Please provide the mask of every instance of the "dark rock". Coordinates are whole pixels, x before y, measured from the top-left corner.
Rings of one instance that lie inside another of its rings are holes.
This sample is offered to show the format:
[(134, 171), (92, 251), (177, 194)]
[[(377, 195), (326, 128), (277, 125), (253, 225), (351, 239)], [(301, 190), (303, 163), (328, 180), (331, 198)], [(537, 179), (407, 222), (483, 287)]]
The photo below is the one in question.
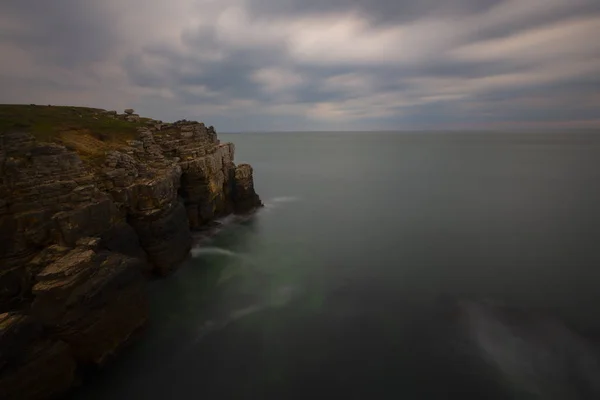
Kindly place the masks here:
[(102, 239), (101, 247), (115, 253), (119, 253), (140, 260), (142, 267), (142, 271), (149, 272), (152, 268), (148, 261), (148, 257), (141, 245), (139, 237), (132, 226), (125, 222), (122, 222), (115, 225), (112, 230), (106, 233)]
[(125, 109), (124, 112), (125, 114), (129, 114), (130, 115), (134, 113), (134, 109)]
[(57, 227), (58, 238), (61, 245), (70, 246), (74, 246), (79, 238), (84, 237), (93, 236), (107, 232), (113, 228), (113, 218), (118, 215), (118, 211), (113, 203), (108, 196), (103, 195), (95, 202), (87, 204), (73, 210), (63, 212), (56, 214), (53, 218)]
[(40, 399), (53, 398), (66, 392), (73, 383), (76, 365), (69, 348), (65, 343), (58, 341), (44, 338), (40, 326), (32, 318), (19, 314), (0, 314), (0, 399)]
[(52, 336), (69, 344), (75, 357), (80, 363), (93, 364), (102, 364), (139, 328), (144, 324), (147, 318), (147, 301), (143, 285), (142, 266), (140, 261), (126, 256), (109, 252), (97, 253), (91, 250), (77, 248), (61, 259), (44, 269), (37, 277), (39, 281), (33, 288), (35, 299), (32, 305), (31, 314), (46, 326)]
[(168, 273), (178, 266), (188, 255), (191, 248), (192, 240), (186, 213), (184, 206), (180, 202), (175, 202), (171, 207), (156, 215), (146, 216), (142, 218), (130, 217), (130, 222), (136, 231), (140, 239), (140, 242), (147, 253), (151, 262), (159, 274), (164, 275)]
[(259, 197), (254, 190), (253, 175), (253, 170), (251, 166), (247, 164), (240, 164), (235, 170), (235, 176), (233, 190), (233, 199), (236, 213), (243, 214), (250, 212), (263, 205)]
[(14, 364), (20, 356), (21, 351), (42, 335), (42, 330), (41, 325), (32, 318), (25, 315), (13, 313), (0, 314), (0, 370), (8, 364)]

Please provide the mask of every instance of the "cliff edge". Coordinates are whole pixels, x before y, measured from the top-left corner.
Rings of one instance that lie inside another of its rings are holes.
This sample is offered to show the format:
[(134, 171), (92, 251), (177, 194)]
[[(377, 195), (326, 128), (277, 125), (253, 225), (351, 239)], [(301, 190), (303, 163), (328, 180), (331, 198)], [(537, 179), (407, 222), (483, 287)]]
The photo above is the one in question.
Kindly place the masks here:
[(214, 129), (192, 120), (168, 123), (140, 117), (129, 109), (123, 114), (97, 109), (70, 107), (0, 105), (0, 398), (45, 399), (64, 393), (75, 381), (78, 368), (88, 365), (101, 365), (114, 355), (146, 321), (148, 304), (144, 288), (145, 277), (151, 274), (166, 275), (188, 257), (192, 242), (192, 232), (205, 226), (215, 219), (233, 213), (246, 214), (263, 205), (254, 190), (252, 166), (234, 164), (234, 144), (220, 143)]

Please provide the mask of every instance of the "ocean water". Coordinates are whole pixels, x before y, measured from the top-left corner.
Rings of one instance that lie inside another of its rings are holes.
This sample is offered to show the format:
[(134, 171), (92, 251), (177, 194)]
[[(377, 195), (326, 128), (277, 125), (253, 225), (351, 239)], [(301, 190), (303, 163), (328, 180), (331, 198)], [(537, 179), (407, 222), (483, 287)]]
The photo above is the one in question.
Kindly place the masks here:
[(307, 398), (384, 399), (544, 398), (561, 399), (593, 398), (598, 374), (595, 338), (600, 328), (600, 135), (591, 133), (286, 133), (220, 134), (220, 140), (236, 143), (236, 160), (254, 165), (255, 186), (267, 206), (248, 221), (231, 223), (215, 237), (194, 249), (188, 262), (171, 277), (150, 283), (152, 310), (151, 323), (136, 342), (105, 370), (87, 377), (75, 399), (302, 399)]

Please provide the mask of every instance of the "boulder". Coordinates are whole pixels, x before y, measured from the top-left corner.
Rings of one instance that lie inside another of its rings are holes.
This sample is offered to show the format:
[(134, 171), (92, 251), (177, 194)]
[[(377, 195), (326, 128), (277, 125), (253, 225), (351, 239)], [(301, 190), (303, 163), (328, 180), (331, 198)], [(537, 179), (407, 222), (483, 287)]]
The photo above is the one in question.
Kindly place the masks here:
[(126, 120), (129, 122), (139, 122), (140, 120), (140, 116), (136, 114), (129, 114), (126, 116)]

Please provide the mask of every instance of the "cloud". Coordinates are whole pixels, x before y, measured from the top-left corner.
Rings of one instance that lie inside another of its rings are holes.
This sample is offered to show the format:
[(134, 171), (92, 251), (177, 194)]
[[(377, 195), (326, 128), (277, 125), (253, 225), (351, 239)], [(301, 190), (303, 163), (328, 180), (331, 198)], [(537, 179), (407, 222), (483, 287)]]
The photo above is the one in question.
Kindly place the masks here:
[(544, 25), (499, 38), (470, 43), (456, 49), (451, 53), (459, 59), (470, 61), (504, 61), (508, 60), (513, 62), (524, 61), (550, 61), (560, 58), (578, 59), (585, 58), (596, 58), (600, 56), (600, 42), (591, 39), (600, 32), (600, 16), (594, 16), (569, 19), (565, 21)]
[(324, 2), (313, 0), (145, 0), (86, 2), (75, 0), (38, 1), (22, 0), (0, 3), (0, 50), (4, 59), (0, 68), (1, 102), (76, 104), (116, 109), (130, 107), (160, 119), (198, 118), (222, 130), (375, 129), (405, 129), (453, 126), (549, 126), (585, 126), (596, 123), (600, 82), (600, 41), (593, 39), (600, 34), (600, 3), (595, 0), (456, 0), (440, 1), (335, 0)]
[(252, 79), (259, 84), (262, 85), (263, 90), (269, 93), (277, 93), (292, 89), (303, 83), (303, 77), (299, 74), (287, 69), (281, 68), (266, 67), (256, 70), (252, 75)]
[(494, 5), (502, 2), (502, 0), (447, 0), (443, 2), (436, 0), (423, 0), (419, 1), (399, 0), (395, 1), (381, 0), (332, 0), (325, 2), (317, 0), (249, 0), (249, 9), (257, 15), (277, 15), (282, 16), (299, 14), (303, 15), (338, 14), (350, 11), (357, 12), (367, 16), (376, 23), (389, 23), (393, 24), (413, 21), (424, 16), (455, 16), (475, 14), (485, 10)]

